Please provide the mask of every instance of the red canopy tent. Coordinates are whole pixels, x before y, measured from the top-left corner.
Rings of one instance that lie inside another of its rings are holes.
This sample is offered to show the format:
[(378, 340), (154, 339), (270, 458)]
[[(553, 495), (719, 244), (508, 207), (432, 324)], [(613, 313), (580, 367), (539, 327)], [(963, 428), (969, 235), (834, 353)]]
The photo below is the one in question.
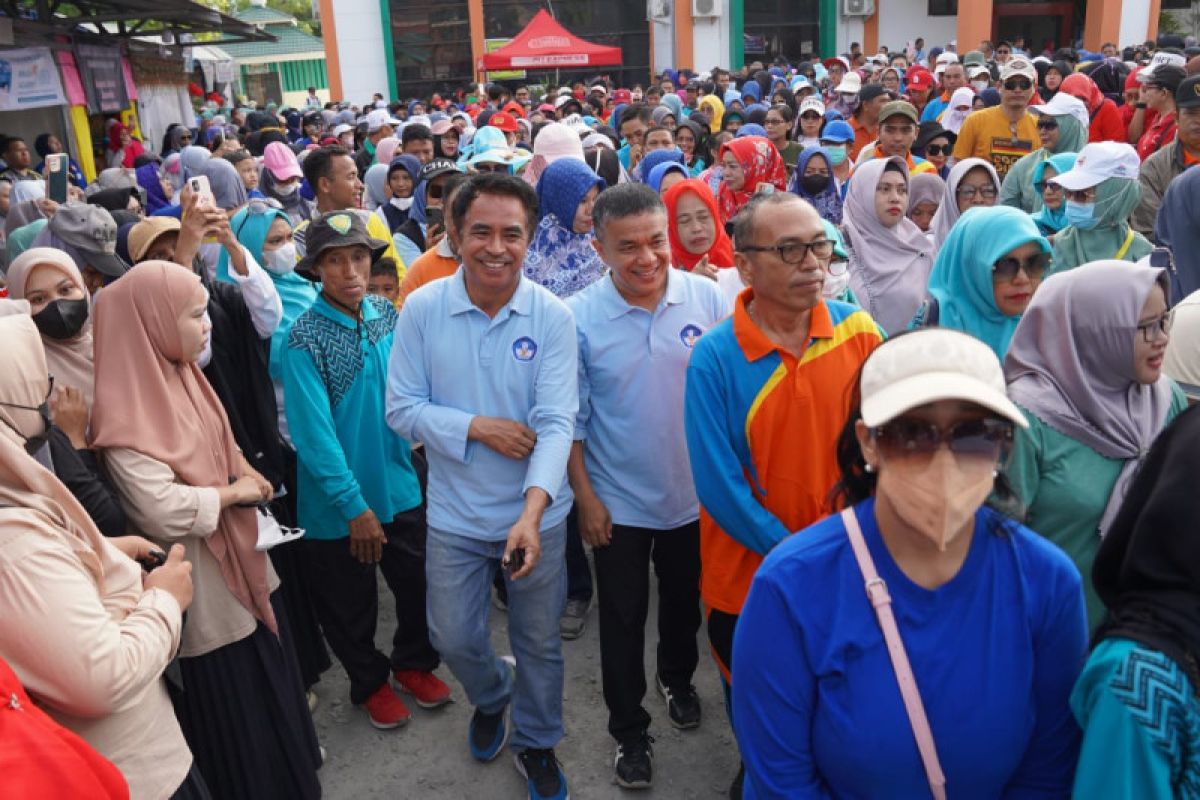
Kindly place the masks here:
[(507, 45), (483, 56), (479, 61), (478, 68), (482, 71), (497, 71), (517, 69), (546, 69), (622, 65), (621, 48), (596, 44), (576, 37), (559, 24), (544, 8), (538, 12), (524, 29)]

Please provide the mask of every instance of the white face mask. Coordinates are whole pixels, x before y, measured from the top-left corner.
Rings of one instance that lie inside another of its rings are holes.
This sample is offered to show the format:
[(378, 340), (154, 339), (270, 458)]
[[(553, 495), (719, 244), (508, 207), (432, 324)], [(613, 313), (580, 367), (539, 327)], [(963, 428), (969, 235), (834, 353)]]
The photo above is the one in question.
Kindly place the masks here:
[(822, 289), (823, 296), (827, 299), (837, 299), (849, 287), (849, 270), (844, 268), (840, 275), (835, 275), (827, 270), (825, 280)]
[(972, 85), (979, 93), (989, 88), (989, 82), (985, 80), (981, 80), (977, 81), (972, 81)]
[(277, 184), (275, 188), (277, 194), (284, 197), (288, 197), (294, 194), (297, 190), (299, 185), (297, 181), (292, 183)]
[(270, 272), (277, 275), (285, 275), (294, 271), (296, 263), (296, 246), (294, 241), (289, 241), (277, 249), (263, 253), (264, 262), (263, 266)]

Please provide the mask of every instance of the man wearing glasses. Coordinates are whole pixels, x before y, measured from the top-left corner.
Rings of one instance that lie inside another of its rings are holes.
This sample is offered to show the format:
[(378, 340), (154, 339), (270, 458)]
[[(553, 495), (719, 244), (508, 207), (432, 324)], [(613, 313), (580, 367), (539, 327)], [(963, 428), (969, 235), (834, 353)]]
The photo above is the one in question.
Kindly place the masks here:
[(861, 364), (882, 339), (881, 330), (864, 310), (822, 298), (827, 266), (835, 250), (815, 209), (793, 194), (781, 193), (754, 197), (734, 220), (735, 263), (748, 288), (736, 299), (733, 315), (710, 330), (696, 344), (688, 367), (684, 404), (684, 422), (689, 459), (701, 508), (701, 594), (708, 617), (708, 638), (728, 692), (734, 631), (754, 573), (764, 557), (783, 539), (828, 514), (828, 495), (837, 479), (836, 441), (850, 408), (850, 392)]
[(1036, 118), (1027, 110), (1037, 81), (1036, 68), (1025, 58), (1011, 58), (1003, 66), (1000, 77), (1000, 105), (970, 113), (963, 124), (955, 146), (954, 157), (958, 162), (970, 157), (979, 157), (991, 162), (1002, 180), (1017, 160), (1033, 151), (1039, 143)]

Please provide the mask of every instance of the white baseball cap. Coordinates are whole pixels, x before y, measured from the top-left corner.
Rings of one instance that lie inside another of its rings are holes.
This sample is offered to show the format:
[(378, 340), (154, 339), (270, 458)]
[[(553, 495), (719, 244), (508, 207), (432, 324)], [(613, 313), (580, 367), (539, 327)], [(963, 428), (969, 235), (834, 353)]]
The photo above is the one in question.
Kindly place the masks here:
[(386, 125), (390, 126), (394, 128), (400, 125), (401, 121), (393, 118), (386, 108), (372, 110), (366, 117), (368, 131), (373, 133), (379, 130)]
[(1069, 191), (1081, 191), (1095, 186), (1109, 178), (1117, 178), (1138, 181), (1141, 162), (1134, 147), (1126, 143), (1106, 141), (1087, 144), (1080, 152), (1072, 169), (1049, 180)]
[(352, 132), (355, 130), (354, 126), (343, 123), (334, 127), (331, 134), (338, 139), (344, 133)]
[(1060, 91), (1056, 93), (1050, 101), (1044, 104), (1031, 106), (1030, 111), (1039, 115), (1058, 116), (1071, 115), (1079, 121), (1084, 131), (1088, 130), (1090, 123), (1090, 118), (1087, 108), (1081, 100), (1065, 92)]
[(1153, 72), (1160, 66), (1176, 66), (1182, 68), (1186, 68), (1187, 58), (1181, 54), (1159, 51), (1152, 56), (1148, 65), (1137, 74), (1137, 80), (1140, 82), (1146, 82), (1153, 79)]
[(1021, 57), (1013, 57), (1002, 67), (1000, 76), (1001, 82), (1006, 81), (1013, 76), (1019, 76), (1026, 77), (1036, 86), (1038, 78), (1036, 69), (1028, 59)]
[(981, 75), (987, 76), (990, 81), (991, 77), (991, 73), (988, 67), (981, 65), (977, 65), (969, 68), (968, 73), (968, 78), (971, 79)]
[(978, 404), (1023, 428), (1029, 427), (1024, 417), (1007, 395), (1005, 378), (999, 359), (988, 345), (968, 334), (948, 328), (934, 327), (920, 329), (884, 342), (873, 351), (862, 368), (860, 383), (862, 420), (870, 428), (878, 427), (919, 406), (941, 400), (959, 400)]
[(938, 65), (944, 65), (952, 63), (958, 63), (959, 59), (956, 53), (948, 51), (945, 51), (938, 55), (935, 63)]
[(860, 92), (862, 87), (862, 79), (858, 72), (851, 71), (846, 74), (840, 84), (836, 87), (835, 92), (849, 94), (856, 94)]
[(825, 105), (820, 98), (816, 96), (812, 96), (804, 99), (799, 106), (799, 116), (809, 111), (814, 111), (823, 117), (825, 113), (826, 109)]

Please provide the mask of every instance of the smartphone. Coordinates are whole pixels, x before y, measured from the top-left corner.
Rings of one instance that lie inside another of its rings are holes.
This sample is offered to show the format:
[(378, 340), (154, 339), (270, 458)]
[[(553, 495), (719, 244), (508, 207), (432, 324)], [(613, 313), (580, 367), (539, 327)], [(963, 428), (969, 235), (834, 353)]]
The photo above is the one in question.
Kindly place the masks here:
[(212, 192), (208, 177), (204, 175), (200, 175), (187, 179), (192, 192), (197, 198), (197, 207), (216, 208), (215, 197)]
[(435, 225), (442, 226), (444, 227), (444, 212), (442, 208), (426, 208), (427, 225), (431, 227)]
[(525, 558), (525, 548), (516, 548), (509, 553), (509, 558), (502, 561), (502, 566), (510, 575), (518, 571), (524, 566)]
[(756, 184), (755, 194), (772, 194), (776, 192), (776, 188), (773, 183), (765, 182), (760, 182)]
[(46, 155), (46, 194), (49, 199), (59, 204), (64, 204), (68, 201), (69, 167), (69, 156), (64, 153)]
[(1174, 274), (1175, 271), (1171, 249), (1163, 247), (1155, 247), (1150, 254), (1149, 262), (1150, 266), (1155, 268), (1167, 270), (1168, 274)]

